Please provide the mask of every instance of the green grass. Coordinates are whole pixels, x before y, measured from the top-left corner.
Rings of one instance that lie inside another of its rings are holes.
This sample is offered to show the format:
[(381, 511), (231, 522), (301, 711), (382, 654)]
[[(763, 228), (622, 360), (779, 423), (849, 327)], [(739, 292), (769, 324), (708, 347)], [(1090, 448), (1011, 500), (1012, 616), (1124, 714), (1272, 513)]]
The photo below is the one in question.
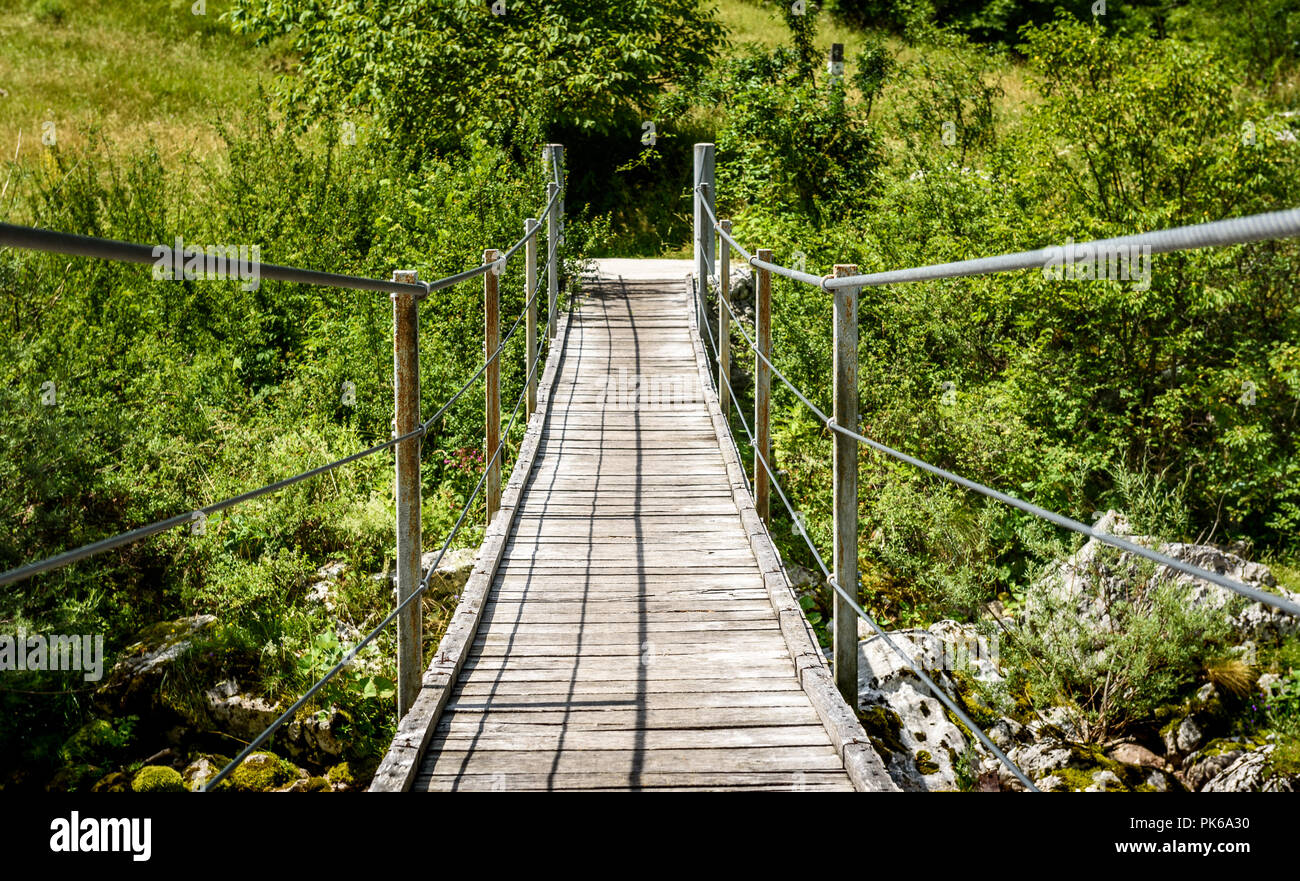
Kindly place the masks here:
[[(770, 50), (781, 45), (791, 46), (789, 32), (782, 17), (781, 6), (770, 0), (716, 0), (720, 20), (728, 32), (728, 53), (739, 54), (746, 45), (755, 45)], [(950, 50), (934, 47), (909, 45), (897, 35), (886, 32), (860, 29), (844, 24), (824, 10), (817, 18), (816, 46), (827, 60), (832, 42), (843, 44), (847, 65), (851, 65), (856, 54), (871, 42), (881, 42), (899, 66), (906, 66), (923, 54), (931, 58), (946, 54)], [(1038, 99), (1021, 63), (1012, 63), (999, 66), (998, 84), (1004, 92), (997, 103), (1000, 125), (1021, 115), (1029, 104)], [(881, 106), (887, 105), (891, 98), (892, 86), (887, 86), (881, 98)]]
[(0, 0), (0, 90), (0, 153), (5, 159), (33, 157), (41, 147), (42, 123), (52, 119), (61, 146), (77, 146), (94, 127), (111, 142), (129, 147), (152, 140), (165, 156), (188, 152), (206, 155), (217, 146), (215, 123), (238, 121), (244, 108), (254, 103), (258, 84), (290, 66), (278, 49), (253, 46), (248, 39), (233, 35), (219, 16), (230, 6), (229, 0), (207, 0), (204, 16), (191, 14), (192, 0), (165, 0), (149, 3), (120, 0)]
[[(789, 42), (789, 33), (782, 19), (781, 10), (775, 3), (750, 0), (718, 0), (719, 19), (729, 32), (730, 41), (737, 47), (745, 43), (754, 43), (769, 49)], [(817, 47), (828, 55), (832, 43), (844, 43), (846, 59), (865, 46), (867, 34), (835, 21), (827, 12), (818, 15)], [(891, 49), (902, 45), (891, 39)]]

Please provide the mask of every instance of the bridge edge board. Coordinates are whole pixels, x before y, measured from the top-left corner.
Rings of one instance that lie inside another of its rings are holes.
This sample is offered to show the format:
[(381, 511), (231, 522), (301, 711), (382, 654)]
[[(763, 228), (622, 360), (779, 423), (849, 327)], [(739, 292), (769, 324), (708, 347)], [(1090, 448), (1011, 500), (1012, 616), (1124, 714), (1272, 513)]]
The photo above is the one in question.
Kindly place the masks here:
[(737, 452), (730, 439), (730, 430), (721, 410), (699, 329), (693, 275), (685, 279), (692, 344), (703, 395), (727, 470), (734, 500), (750, 545), (758, 562), (785, 642), (795, 664), (801, 686), (821, 720), (856, 791), (899, 791), (853, 710), (839, 692), (812, 630), (798, 603), (775, 545), (757, 512)]
[(424, 675), (419, 696), (399, 725), (393, 740), (372, 780), (368, 792), (408, 791), (415, 780), (429, 742), (454, 689), (456, 681), (473, 645), (482, 617), (483, 608), (503, 555), (518, 509), (523, 487), (531, 474), (550, 409), (555, 380), (562, 362), (573, 305), (557, 322), (556, 333), (538, 389), (537, 408), (528, 425), (516, 462), (502, 496), (497, 515), (487, 530), (473, 569), (431, 664)]

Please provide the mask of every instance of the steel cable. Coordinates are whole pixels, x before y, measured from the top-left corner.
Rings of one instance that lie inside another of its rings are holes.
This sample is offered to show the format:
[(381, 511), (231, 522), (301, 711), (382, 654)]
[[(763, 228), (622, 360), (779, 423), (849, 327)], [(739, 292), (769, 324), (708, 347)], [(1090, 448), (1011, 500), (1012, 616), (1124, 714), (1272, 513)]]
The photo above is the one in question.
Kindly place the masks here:
[(224, 768), (205, 784), (202, 791), (208, 792), (221, 782), (313, 697), (329, 681), (352, 662), (360, 651), (377, 637), (407, 606), (418, 598), (427, 590), (430, 580), (462, 525), (482, 489), (492, 465), (501, 454), (518, 415), (530, 383), (543, 354), (539, 350), (526, 377), (523, 390), (517, 400), (510, 419), (483, 472), (437, 556), (414, 591), (394, 608), (392, 612), (346, 653), (344, 657), (252, 741)]

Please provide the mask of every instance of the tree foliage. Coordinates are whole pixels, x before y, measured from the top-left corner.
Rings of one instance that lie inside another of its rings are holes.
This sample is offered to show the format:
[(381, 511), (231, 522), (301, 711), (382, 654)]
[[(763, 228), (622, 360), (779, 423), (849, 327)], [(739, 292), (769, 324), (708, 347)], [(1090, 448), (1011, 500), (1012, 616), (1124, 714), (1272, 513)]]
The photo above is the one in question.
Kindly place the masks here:
[(499, 140), (524, 120), (551, 137), (563, 132), (605, 136), (619, 127), (637, 129), (644, 111), (664, 88), (703, 67), (721, 34), (713, 9), (696, 0), (542, 0), (538, 2), (455, 0), (238, 0), (229, 15), (234, 28), (264, 40), (287, 34), (300, 58), (300, 70), (284, 82), (283, 96), (308, 115), (325, 109), (362, 108), (374, 111), (402, 143), (421, 150), (458, 148), (469, 132), (489, 131)]

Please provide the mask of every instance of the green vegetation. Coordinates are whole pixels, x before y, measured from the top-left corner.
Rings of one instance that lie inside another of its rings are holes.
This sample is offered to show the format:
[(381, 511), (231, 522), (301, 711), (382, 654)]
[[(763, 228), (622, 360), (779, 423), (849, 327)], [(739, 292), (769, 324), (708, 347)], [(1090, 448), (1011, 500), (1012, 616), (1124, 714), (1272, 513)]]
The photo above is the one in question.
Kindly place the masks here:
[[(691, 143), (717, 143), (719, 206), (742, 242), (819, 273), (839, 261), (873, 272), (1291, 207), (1300, 195), (1294, 2), (1274, 1), (1116, 5), (1094, 21), (1090, 4), (838, 1), (799, 17), (787, 5), (747, 0), (510, 4), (501, 16), (484, 3), (209, 0), (207, 16), (191, 16), (189, 4), (0, 0), (0, 86), (6, 165), (0, 200), (4, 220), (129, 241), (257, 244), (265, 261), (381, 277), (406, 266), (431, 279), (477, 263), (484, 248), (512, 243), (543, 198), (541, 144), (564, 142), (570, 175), (566, 256), (680, 253), (688, 246)], [(1295, 241), (1155, 256), (1149, 282), (1053, 281), (1036, 272), (864, 290), (861, 300), (860, 396), (864, 430), (883, 443), (1080, 519), (1116, 507), (1142, 532), (1170, 540), (1245, 541), (1295, 590), (1300, 549), (1300, 308)], [(388, 297), (292, 284), (152, 280), (144, 267), (4, 250), (0, 275), (0, 570), (96, 540), (301, 471), (389, 438), (392, 394)], [(104, 705), (94, 686), (54, 674), (8, 674), (0, 694), (0, 781), (83, 790), (136, 772), (168, 726), (183, 726), (194, 755), (233, 752), (229, 740), (205, 741), (206, 690), (225, 679), (272, 703), (298, 695), (392, 608), (384, 571), (393, 553), (390, 459), (378, 455), (209, 519), (205, 532), (178, 529), (28, 582), (0, 598), (4, 631), (107, 633), (110, 663), (146, 629), (197, 613), (217, 616), (154, 688), (151, 708)], [(1118, 610), (1104, 639), (1050, 625), (1051, 603), (1033, 592), (1046, 564), (1078, 548), (1057, 530), (864, 451), (861, 459), (862, 603), (887, 626), (978, 619), (990, 601), (1039, 611), (1004, 653), (1018, 670), (992, 703), (1019, 711), (1045, 701), (1076, 705), (1093, 739), (1160, 723), (1205, 680), (1219, 684), (1227, 713), (1244, 713), (1266, 668), (1282, 680), (1243, 731), (1278, 734), (1277, 766), (1299, 765), (1294, 643), (1262, 646), (1257, 668), (1239, 659), (1215, 616), (1190, 611), (1173, 589)], [(391, 632), (319, 695), (305, 713), (337, 712), (346, 754), (303, 784), (363, 785), (393, 728)], [(425, 545), (438, 548), (481, 473), (481, 400), (468, 394), (424, 442)], [(830, 434), (780, 385), (775, 388), (773, 441), (784, 484), (819, 548), (830, 547)], [(437, 293), (421, 305), (423, 405), (431, 413), (481, 359), (482, 296), (472, 283)], [(773, 321), (777, 367), (829, 410), (831, 314), (823, 292), (777, 280)], [(270, 789), (299, 778), (272, 756), (239, 788)], [(512, 404), (523, 383), (523, 339), (505, 352), (503, 400)], [(319, 568), (341, 561), (330, 612), (309, 596)], [(813, 563), (780, 509), (774, 533), (788, 561)], [(522, 308), (519, 260), (503, 278), (503, 316)], [(833, 83), (823, 61), (830, 41), (846, 43), (846, 77)], [(428, 628), (438, 633), (455, 601), (431, 596)], [(808, 618), (824, 633), (829, 596), (804, 598)], [(473, 547), (482, 535), (477, 507), (456, 544)]]
[(131, 787), (133, 791), (141, 793), (156, 792), (185, 792), (185, 787), (180, 773), (170, 767), (160, 766), (146, 766), (139, 771), (133, 779)]

